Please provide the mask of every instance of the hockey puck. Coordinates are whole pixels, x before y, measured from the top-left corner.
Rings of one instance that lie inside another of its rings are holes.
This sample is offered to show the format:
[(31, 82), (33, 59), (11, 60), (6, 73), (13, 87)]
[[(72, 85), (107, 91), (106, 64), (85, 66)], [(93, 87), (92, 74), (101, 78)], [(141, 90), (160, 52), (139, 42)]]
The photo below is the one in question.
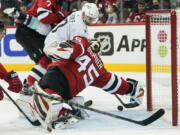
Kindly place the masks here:
[(92, 105), (93, 103), (93, 101), (91, 100), (89, 100), (85, 102), (84, 105), (84, 106), (88, 107)]
[(123, 111), (123, 107), (119, 105), (117, 108), (119, 111)]

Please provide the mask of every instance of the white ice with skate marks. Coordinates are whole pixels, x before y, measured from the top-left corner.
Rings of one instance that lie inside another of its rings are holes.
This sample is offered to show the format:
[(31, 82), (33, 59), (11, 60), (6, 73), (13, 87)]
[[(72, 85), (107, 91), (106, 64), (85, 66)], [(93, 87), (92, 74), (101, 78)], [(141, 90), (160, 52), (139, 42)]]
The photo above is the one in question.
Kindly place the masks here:
[[(128, 135), (150, 135), (154, 134), (158, 135), (162, 134), (169, 135), (179, 135), (180, 131), (180, 128), (176, 128), (172, 127), (170, 123), (163, 119), (169, 114), (167, 113), (159, 120), (147, 126), (141, 126), (121, 120), (93, 112), (87, 111), (90, 117), (86, 119), (72, 125), (68, 129), (60, 130), (53, 130), (51, 134), (56, 135), (101, 135), (99, 134), (106, 135), (123, 135), (121, 134)], [(23, 119), (18, 116), (18, 111), (16, 107), (8, 100), (0, 101), (0, 135), (45, 135), (49, 133), (41, 127), (35, 127), (30, 124), (26, 119)], [(133, 109), (125, 109), (121, 112), (115, 108), (120, 104), (115, 97), (99, 89), (93, 87), (89, 87), (84, 91), (79, 94), (84, 96), (86, 100), (92, 99), (94, 103), (91, 107), (95, 108), (122, 116), (123, 116), (137, 120), (142, 120), (152, 114), (145, 111), (144, 106)], [(124, 73), (117, 73), (124, 77), (130, 77), (144, 80), (145, 77), (144, 74)], [(8, 91), (8, 92), (15, 100), (18, 96), (17, 95)], [(26, 75), (22, 72), (18, 72), (22, 80)], [(1, 85), (3, 85), (6, 89), (7, 84), (0, 80)]]

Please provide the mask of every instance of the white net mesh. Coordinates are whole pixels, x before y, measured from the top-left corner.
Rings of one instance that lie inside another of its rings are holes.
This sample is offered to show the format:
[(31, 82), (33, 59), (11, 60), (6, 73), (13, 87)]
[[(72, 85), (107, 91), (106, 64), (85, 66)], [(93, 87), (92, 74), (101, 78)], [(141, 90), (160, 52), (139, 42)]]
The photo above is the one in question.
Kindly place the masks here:
[[(150, 32), (151, 52), (151, 59), (152, 79), (152, 102), (153, 108), (159, 108), (161, 107), (166, 109), (172, 111), (172, 96), (171, 69), (171, 36), (176, 36), (176, 35), (172, 35), (171, 30), (171, 24), (174, 25), (171, 21), (171, 12), (169, 12), (163, 13), (163, 11), (161, 12), (157, 12), (149, 13), (150, 17)], [(180, 63), (180, 51), (179, 47), (180, 37), (180, 28), (179, 30), (180, 25), (180, 10), (177, 10), (177, 13), (179, 16), (177, 16), (177, 54), (178, 58), (177, 57), (178, 67), (178, 84), (177, 82), (179, 89), (180, 87), (180, 77), (179, 72), (180, 74), (180, 67), (179, 69)], [(178, 96), (179, 103), (178, 108), (180, 109), (180, 96)], [(179, 112), (178, 114), (180, 118), (180, 110)], [(169, 120), (171, 121), (171, 117)], [(179, 122), (180, 124), (180, 119)]]

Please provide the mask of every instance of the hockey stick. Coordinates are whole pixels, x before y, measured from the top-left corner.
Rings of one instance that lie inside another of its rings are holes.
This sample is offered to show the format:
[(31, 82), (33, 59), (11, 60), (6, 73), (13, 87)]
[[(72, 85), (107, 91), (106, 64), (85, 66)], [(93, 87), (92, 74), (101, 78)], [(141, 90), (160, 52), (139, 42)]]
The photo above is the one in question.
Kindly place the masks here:
[(65, 100), (60, 100), (53, 96), (54, 95), (50, 95), (42, 93), (41, 93), (34, 91), (29, 90), (29, 92), (33, 92), (31, 93), (41, 96), (43, 96), (49, 99), (58, 101), (62, 103), (66, 103), (70, 105), (75, 105), (73, 106), (79, 107), (84, 109), (89, 110), (93, 112), (94, 112), (108, 116), (112, 117), (126, 121), (136, 124), (144, 126), (148, 125), (160, 118), (160, 117), (164, 115), (165, 112), (164, 109), (160, 109), (147, 118), (140, 121), (135, 120), (121, 116), (110, 113), (96, 109), (92, 108), (82, 105), (75, 103)]
[(17, 108), (24, 116), (33, 126), (40, 126), (41, 125), (39, 121), (38, 120), (34, 121), (31, 120), (19, 106), (12, 98), (5, 90), (0, 84), (0, 90), (2, 90), (4, 94), (8, 97)]
[(127, 104), (123, 102), (119, 96), (115, 94), (115, 96), (122, 105), (126, 108), (133, 108), (139, 106), (139, 104), (135, 103), (127, 103)]
[(49, 132), (52, 132), (52, 128), (49, 127), (47, 123), (45, 123), (39, 115), (34, 109), (31, 105), (31, 110), (33, 111), (34, 115), (45, 129)]

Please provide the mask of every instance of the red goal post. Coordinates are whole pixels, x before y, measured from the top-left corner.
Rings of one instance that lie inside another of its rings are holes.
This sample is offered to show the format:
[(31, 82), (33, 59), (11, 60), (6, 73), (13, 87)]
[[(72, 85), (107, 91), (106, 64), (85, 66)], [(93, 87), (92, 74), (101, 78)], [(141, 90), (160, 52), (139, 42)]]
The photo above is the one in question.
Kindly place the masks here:
[(180, 120), (177, 119), (180, 117), (180, 60), (180, 10), (153, 10), (146, 13), (146, 74), (147, 96), (147, 110), (151, 111), (156, 108), (160, 107), (164, 108), (169, 111), (170, 111), (171, 115), (171, 119), (172, 125), (176, 126), (176, 125), (180, 124)]

